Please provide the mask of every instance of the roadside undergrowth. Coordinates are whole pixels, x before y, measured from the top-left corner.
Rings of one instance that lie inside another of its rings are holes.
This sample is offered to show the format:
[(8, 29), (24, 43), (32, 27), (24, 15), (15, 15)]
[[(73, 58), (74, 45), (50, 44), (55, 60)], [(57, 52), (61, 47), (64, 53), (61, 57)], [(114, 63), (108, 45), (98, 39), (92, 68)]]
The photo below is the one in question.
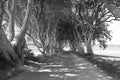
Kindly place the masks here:
[[(88, 55), (85, 53), (79, 54), (81, 53), (77, 52), (75, 54), (80, 57), (83, 57), (84, 58), (90, 62), (94, 65), (95, 65), (101, 69), (105, 72), (110, 76), (114, 78), (116, 80), (120, 80), (120, 66), (113, 61), (112, 60), (104, 59), (100, 56), (92, 55)], [(119, 63), (120, 63), (120, 62), (119, 61)]]

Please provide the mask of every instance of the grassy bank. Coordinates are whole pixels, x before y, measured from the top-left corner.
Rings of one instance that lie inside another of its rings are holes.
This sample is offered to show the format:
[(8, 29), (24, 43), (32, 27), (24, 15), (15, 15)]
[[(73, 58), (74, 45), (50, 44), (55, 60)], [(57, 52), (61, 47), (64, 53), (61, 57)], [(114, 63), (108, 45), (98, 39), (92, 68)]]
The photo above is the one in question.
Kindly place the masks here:
[[(84, 55), (85, 54), (75, 53), (76, 55), (81, 57), (81, 56), (90, 62), (94, 65), (98, 67), (104, 71), (110, 76), (113, 77), (115, 80), (120, 80), (120, 61), (115, 61), (108, 58), (114, 58), (113, 56), (102, 56), (102, 55)], [(116, 57), (115, 57), (116, 58)]]

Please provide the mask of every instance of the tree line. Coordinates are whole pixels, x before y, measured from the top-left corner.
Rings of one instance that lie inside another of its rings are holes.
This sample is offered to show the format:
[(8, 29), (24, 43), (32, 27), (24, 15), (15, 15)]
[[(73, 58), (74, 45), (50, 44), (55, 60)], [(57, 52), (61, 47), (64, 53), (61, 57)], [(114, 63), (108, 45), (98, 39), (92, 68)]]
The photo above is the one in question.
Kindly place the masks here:
[[(96, 42), (97, 40), (100, 44), (100, 47), (106, 48), (107, 46), (106, 42), (112, 39), (111, 32), (108, 28), (108, 23), (112, 21), (113, 20), (119, 20), (120, 16), (119, 12), (120, 12), (119, 8), (120, 4), (119, 0), (0, 0), (0, 55), (12, 63), (19, 64), (24, 64), (24, 57), (26, 45), (26, 35), (32, 40), (34, 44), (43, 55), (54, 53), (58, 50), (62, 50), (64, 46), (64, 44), (69, 43), (72, 50), (75, 51), (84, 52), (83, 43), (86, 48), (88, 54), (93, 55), (93, 51), (92, 47)], [(15, 29), (17, 26), (20, 30), (18, 34), (15, 33)], [(10, 44), (14, 41), (15, 41), (15, 45)]]

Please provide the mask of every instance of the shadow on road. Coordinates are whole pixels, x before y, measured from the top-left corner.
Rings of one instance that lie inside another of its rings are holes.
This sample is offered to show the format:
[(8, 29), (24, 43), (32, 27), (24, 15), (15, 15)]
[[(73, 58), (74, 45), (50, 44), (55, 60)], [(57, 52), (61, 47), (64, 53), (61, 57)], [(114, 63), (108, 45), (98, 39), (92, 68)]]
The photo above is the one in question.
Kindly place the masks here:
[(82, 58), (80, 58), (73, 54), (68, 54), (70, 55), (63, 55), (57, 56), (51, 59), (46, 63), (42, 63), (40, 64), (41, 63), (37, 64), (41, 66), (42, 67), (35, 67), (29, 66), (25, 66), (27, 69), (28, 70), (18, 76), (12, 79), (13, 80), (115, 80), (112, 77), (108, 76), (105, 72), (100, 69), (95, 65), (93, 65), (89, 62), (86, 60)]

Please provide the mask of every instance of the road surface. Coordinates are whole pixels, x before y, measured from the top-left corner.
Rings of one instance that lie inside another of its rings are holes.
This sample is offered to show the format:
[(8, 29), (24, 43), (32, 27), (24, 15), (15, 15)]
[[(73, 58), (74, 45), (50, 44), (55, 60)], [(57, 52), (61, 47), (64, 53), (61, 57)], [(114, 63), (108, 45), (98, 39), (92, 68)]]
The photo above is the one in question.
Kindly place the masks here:
[(53, 58), (52, 59), (47, 62), (49, 63), (37, 64), (42, 66), (40, 67), (38, 66), (36, 67), (25, 66), (27, 67), (27, 71), (26, 71), (19, 75), (11, 79), (12, 80), (114, 80), (113, 78), (109, 76), (103, 71), (99, 68), (89, 62), (83, 58), (70, 53), (66, 53), (68, 54), (58, 56)]

